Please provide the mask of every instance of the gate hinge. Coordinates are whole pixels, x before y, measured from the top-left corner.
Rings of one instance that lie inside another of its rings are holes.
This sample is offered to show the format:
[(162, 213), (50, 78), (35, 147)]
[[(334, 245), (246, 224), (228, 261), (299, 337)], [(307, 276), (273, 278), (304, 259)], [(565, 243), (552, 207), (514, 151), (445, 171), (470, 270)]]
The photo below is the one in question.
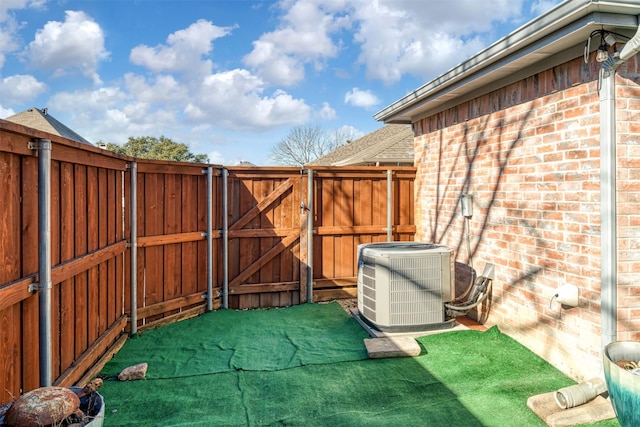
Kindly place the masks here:
[(33, 282), (29, 284), (27, 288), (28, 292), (34, 292), (42, 290), (52, 289), (52, 282), (44, 283), (37, 282)]
[[(214, 290), (212, 294), (213, 297), (221, 297), (223, 293), (219, 290)], [(207, 293), (203, 293), (201, 297), (202, 299), (206, 299), (208, 298), (208, 294)]]

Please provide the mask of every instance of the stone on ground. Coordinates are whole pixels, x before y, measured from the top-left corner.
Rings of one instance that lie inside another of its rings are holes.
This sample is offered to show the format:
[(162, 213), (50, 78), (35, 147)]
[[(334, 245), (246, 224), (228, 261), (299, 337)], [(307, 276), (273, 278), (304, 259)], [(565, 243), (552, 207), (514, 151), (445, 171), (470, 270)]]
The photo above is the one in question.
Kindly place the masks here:
[(384, 358), (399, 357), (418, 356), (422, 350), (414, 337), (404, 337), (392, 337), (365, 339), (364, 341), (368, 354), (370, 358)]
[(118, 376), (119, 381), (125, 381), (145, 379), (148, 366), (148, 363), (141, 363), (136, 365), (130, 366), (122, 370)]

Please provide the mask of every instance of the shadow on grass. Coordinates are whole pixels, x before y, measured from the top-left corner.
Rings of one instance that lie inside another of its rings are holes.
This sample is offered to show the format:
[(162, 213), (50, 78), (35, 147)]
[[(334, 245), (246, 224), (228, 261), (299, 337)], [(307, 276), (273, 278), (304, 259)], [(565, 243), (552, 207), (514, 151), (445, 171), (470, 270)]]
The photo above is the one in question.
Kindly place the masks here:
[(101, 390), (106, 402), (105, 426), (128, 425), (265, 425), (396, 426), (400, 425), (467, 426), (544, 425), (526, 406), (527, 397), (574, 383), (534, 354), (494, 328), (486, 332), (457, 331), (418, 338), (424, 352), (416, 358), (368, 359), (363, 340), (368, 335), (336, 304), (306, 304), (285, 309), (236, 312), (228, 311), (216, 312), (151, 331), (129, 341), (102, 372), (107, 377), (123, 367), (145, 361), (149, 363), (148, 379), (132, 382), (107, 381)]

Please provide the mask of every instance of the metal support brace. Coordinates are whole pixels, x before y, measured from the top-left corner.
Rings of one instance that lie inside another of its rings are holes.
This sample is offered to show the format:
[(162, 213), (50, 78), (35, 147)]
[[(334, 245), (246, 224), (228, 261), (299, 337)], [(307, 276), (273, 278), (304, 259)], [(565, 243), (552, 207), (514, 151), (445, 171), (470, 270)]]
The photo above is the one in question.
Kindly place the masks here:
[(28, 144), (28, 149), (33, 150), (31, 151), (47, 150), (51, 150), (52, 148), (52, 144), (50, 140), (46, 139), (39, 139), (36, 141), (29, 141)]
[(51, 169), (51, 155), (52, 145), (49, 139), (39, 139), (28, 143), (28, 148), (38, 152), (38, 238), (39, 245), (38, 254), (38, 265), (39, 283), (30, 285), (30, 290), (37, 290), (39, 295), (39, 350), (40, 386), (50, 386), (53, 380), (52, 365), (52, 328), (51, 295), (52, 284), (51, 273)]
[(229, 243), (229, 233), (228, 216), (229, 212), (228, 201), (228, 179), (229, 173), (228, 169), (224, 168), (222, 170), (222, 196), (223, 202), (222, 223), (223, 229), (222, 227), (223, 265), (223, 275), (222, 298), (222, 308), (227, 309), (228, 307), (229, 283), (228, 271)]
[(307, 302), (312, 304), (313, 300), (313, 223), (314, 219), (313, 212), (314, 207), (313, 204), (313, 170), (309, 168), (308, 172), (307, 187), (307, 211), (308, 209), (307, 231), (308, 235), (307, 240), (307, 294)]
[(130, 261), (131, 265), (130, 272), (130, 336), (134, 336), (137, 332), (137, 245), (137, 162), (131, 162), (128, 166), (130, 170), (130, 250)]
[(212, 204), (213, 200), (213, 168), (210, 166), (203, 170), (207, 177), (207, 230), (206, 234), (207, 250), (207, 286), (206, 311), (213, 311), (213, 295), (212, 297), (213, 289), (213, 243), (212, 239), (213, 223), (213, 208)]

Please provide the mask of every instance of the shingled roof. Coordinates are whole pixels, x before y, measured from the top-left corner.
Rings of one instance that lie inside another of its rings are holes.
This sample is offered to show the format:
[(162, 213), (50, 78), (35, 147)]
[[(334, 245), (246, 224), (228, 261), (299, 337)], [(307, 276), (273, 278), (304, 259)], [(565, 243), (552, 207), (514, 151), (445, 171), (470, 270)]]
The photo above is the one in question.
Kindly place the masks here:
[(316, 166), (344, 166), (367, 165), (414, 165), (413, 132), (410, 125), (398, 124), (390, 124), (342, 146), (324, 156), (312, 161), (307, 165)]
[(91, 143), (80, 135), (56, 119), (48, 113), (47, 108), (39, 109), (34, 107), (6, 118), (5, 120), (28, 127), (60, 136), (79, 142), (92, 145)]

